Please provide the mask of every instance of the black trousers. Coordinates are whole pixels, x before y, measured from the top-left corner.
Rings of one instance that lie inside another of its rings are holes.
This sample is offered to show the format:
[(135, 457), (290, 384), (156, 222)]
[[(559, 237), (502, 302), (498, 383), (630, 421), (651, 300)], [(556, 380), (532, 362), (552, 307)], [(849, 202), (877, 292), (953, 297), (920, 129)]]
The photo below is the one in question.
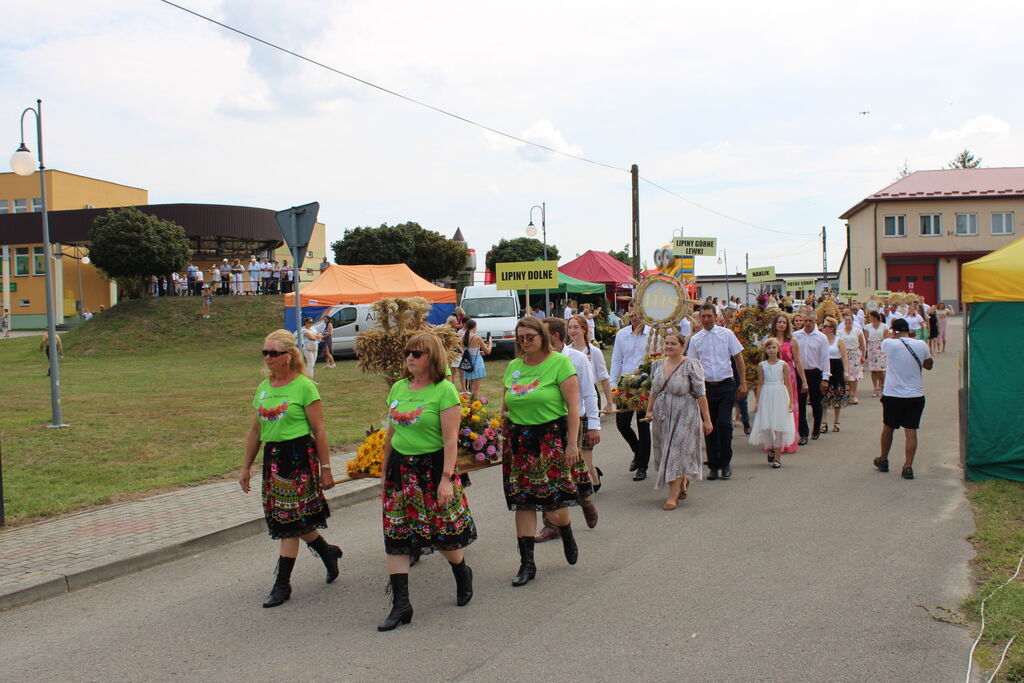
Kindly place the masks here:
[[(648, 469), (651, 448), (650, 423), (639, 421), (644, 416), (638, 411), (616, 412), (616, 427), (626, 441), (633, 453), (638, 468)], [(633, 431), (632, 424), (635, 416), (637, 420), (637, 432)]]
[(705, 437), (708, 463), (711, 470), (718, 470), (730, 465), (732, 457), (733, 412), (736, 402), (736, 395), (737, 385), (734, 379), (730, 378), (717, 384), (706, 383), (706, 396), (709, 408), (709, 414), (713, 427), (713, 432)]
[(807, 391), (799, 393), (799, 435), (804, 438), (808, 437), (810, 433), (806, 415), (806, 407), (809, 400), (812, 410), (814, 433), (819, 433), (823, 415), (822, 395), (821, 390), (822, 370), (805, 368), (805, 375), (807, 379)]

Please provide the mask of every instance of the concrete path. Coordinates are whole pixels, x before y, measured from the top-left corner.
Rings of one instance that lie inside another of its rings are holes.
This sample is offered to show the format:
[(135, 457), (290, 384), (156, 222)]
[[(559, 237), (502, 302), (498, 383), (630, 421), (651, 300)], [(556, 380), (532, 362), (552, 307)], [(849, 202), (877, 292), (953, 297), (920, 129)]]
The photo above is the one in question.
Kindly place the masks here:
[[(596, 455), (607, 476), (597, 500), (601, 515), (597, 528), (588, 531), (575, 511), (580, 562), (567, 567), (557, 541), (538, 546), (539, 579), (520, 589), (509, 586), (517, 565), (512, 517), (502, 504), (498, 468), (475, 473), (468, 493), (481, 538), (466, 553), (476, 573), (476, 595), (469, 607), (456, 608), (451, 574), (440, 557), (427, 557), (412, 573), (413, 623), (387, 635), (374, 630), (388, 610), (378, 504), (369, 501), (335, 511), (327, 537), (345, 548), (342, 576), (328, 587), (317, 559), (302, 552), (293, 577), (293, 600), (269, 611), (258, 606), (271, 583), (276, 546), (262, 534), (42, 602), (0, 613), (0, 661), (9, 680), (69, 680), (203, 678), (207, 680), (338, 679), (582, 680), (963, 680), (970, 643), (970, 630), (933, 620), (921, 606), (955, 608), (971, 589), (968, 566), (973, 523), (957, 464), (956, 353), (946, 353), (926, 377), (927, 402), (915, 482), (874, 471), (881, 409), (868, 390), (860, 393), (862, 404), (843, 411), (842, 432), (825, 436), (785, 460), (782, 470), (769, 470), (762, 453), (738, 437), (733, 480), (695, 483), (689, 499), (676, 511), (662, 512), (663, 492), (630, 480), (623, 442), (608, 424)], [(959, 349), (959, 321), (949, 350)], [(243, 504), (259, 512), (254, 497)]]

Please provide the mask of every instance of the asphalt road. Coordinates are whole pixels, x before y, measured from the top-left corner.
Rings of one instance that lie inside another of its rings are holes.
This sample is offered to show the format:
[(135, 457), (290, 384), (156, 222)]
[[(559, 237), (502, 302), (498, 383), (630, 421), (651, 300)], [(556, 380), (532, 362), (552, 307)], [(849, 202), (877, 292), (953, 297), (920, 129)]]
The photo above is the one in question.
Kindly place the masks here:
[[(588, 531), (575, 511), (580, 562), (567, 567), (557, 541), (538, 546), (538, 580), (520, 589), (509, 586), (518, 563), (511, 514), (502, 505), (498, 468), (474, 474), (469, 495), (481, 538), (466, 554), (476, 573), (476, 595), (468, 607), (455, 608), (453, 577), (441, 556), (428, 557), (412, 571), (411, 592), (416, 613), (411, 625), (380, 635), (374, 626), (389, 611), (378, 509), (372, 501), (336, 511), (327, 537), (345, 548), (340, 580), (327, 587), (319, 561), (304, 551), (293, 576), (293, 599), (277, 609), (262, 609), (259, 603), (271, 584), (276, 545), (264, 537), (251, 539), (0, 615), (0, 678), (8, 681), (201, 678), (211, 680), (330, 679), (601, 680), (958, 680), (966, 667), (970, 632), (932, 619), (919, 605), (954, 609), (970, 590), (968, 565), (973, 524), (957, 468), (956, 356), (947, 352), (926, 379), (928, 397), (915, 482), (874, 471), (869, 462), (876, 454), (881, 405), (862, 389), (861, 405), (844, 410), (841, 433), (828, 435), (786, 459), (782, 470), (769, 470), (761, 453), (738, 438), (733, 480), (694, 483), (689, 500), (672, 513), (659, 509), (664, 495), (649, 482), (634, 483), (626, 471), (628, 456), (611, 422), (596, 453), (607, 477), (597, 500), (601, 516), (598, 528)], [(897, 464), (903, 440), (898, 434), (892, 457)]]

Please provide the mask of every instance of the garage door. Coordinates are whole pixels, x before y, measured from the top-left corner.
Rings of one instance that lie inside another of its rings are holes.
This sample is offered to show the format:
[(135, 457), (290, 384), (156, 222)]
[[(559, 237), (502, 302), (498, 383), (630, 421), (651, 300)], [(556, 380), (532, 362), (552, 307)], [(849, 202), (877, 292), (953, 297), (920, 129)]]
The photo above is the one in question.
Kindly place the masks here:
[(901, 291), (916, 294), (923, 297), (927, 303), (937, 303), (937, 262), (928, 263), (887, 263), (887, 289), (894, 291)]

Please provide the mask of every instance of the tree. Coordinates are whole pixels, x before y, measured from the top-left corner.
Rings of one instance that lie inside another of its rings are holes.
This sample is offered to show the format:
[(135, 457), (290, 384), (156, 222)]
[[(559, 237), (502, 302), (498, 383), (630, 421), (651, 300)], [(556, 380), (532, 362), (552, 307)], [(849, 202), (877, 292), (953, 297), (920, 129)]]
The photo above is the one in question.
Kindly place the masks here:
[(132, 207), (119, 209), (112, 209), (95, 219), (90, 235), (89, 256), (95, 266), (112, 279), (116, 279), (129, 298), (139, 298), (145, 290), (146, 280), (151, 276), (168, 275), (183, 268), (191, 255), (185, 229), (170, 221), (163, 220)]
[(331, 244), (337, 264), (347, 265), (382, 264), (405, 263), (422, 278), (429, 280), (437, 280), (457, 275), (465, 269), (468, 258), (468, 250), (464, 244), (447, 238), (434, 231), (427, 230), (414, 221), (392, 226), (383, 223), (379, 228), (359, 227), (345, 231), (342, 239)]
[(620, 251), (612, 250), (608, 251), (609, 255), (623, 263), (632, 267), (632, 256), (629, 245), (627, 243)]
[[(543, 242), (534, 238), (523, 237), (510, 240), (503, 239), (491, 248), (486, 257), (486, 268), (494, 273), (496, 263), (532, 261), (544, 258), (544, 247)], [(559, 257), (557, 247), (548, 244), (547, 249), (548, 260), (558, 261)]]
[(955, 169), (974, 168), (978, 168), (982, 162), (982, 158), (975, 158), (973, 154), (967, 149), (965, 149), (955, 156), (953, 160), (948, 164), (948, 168)]

